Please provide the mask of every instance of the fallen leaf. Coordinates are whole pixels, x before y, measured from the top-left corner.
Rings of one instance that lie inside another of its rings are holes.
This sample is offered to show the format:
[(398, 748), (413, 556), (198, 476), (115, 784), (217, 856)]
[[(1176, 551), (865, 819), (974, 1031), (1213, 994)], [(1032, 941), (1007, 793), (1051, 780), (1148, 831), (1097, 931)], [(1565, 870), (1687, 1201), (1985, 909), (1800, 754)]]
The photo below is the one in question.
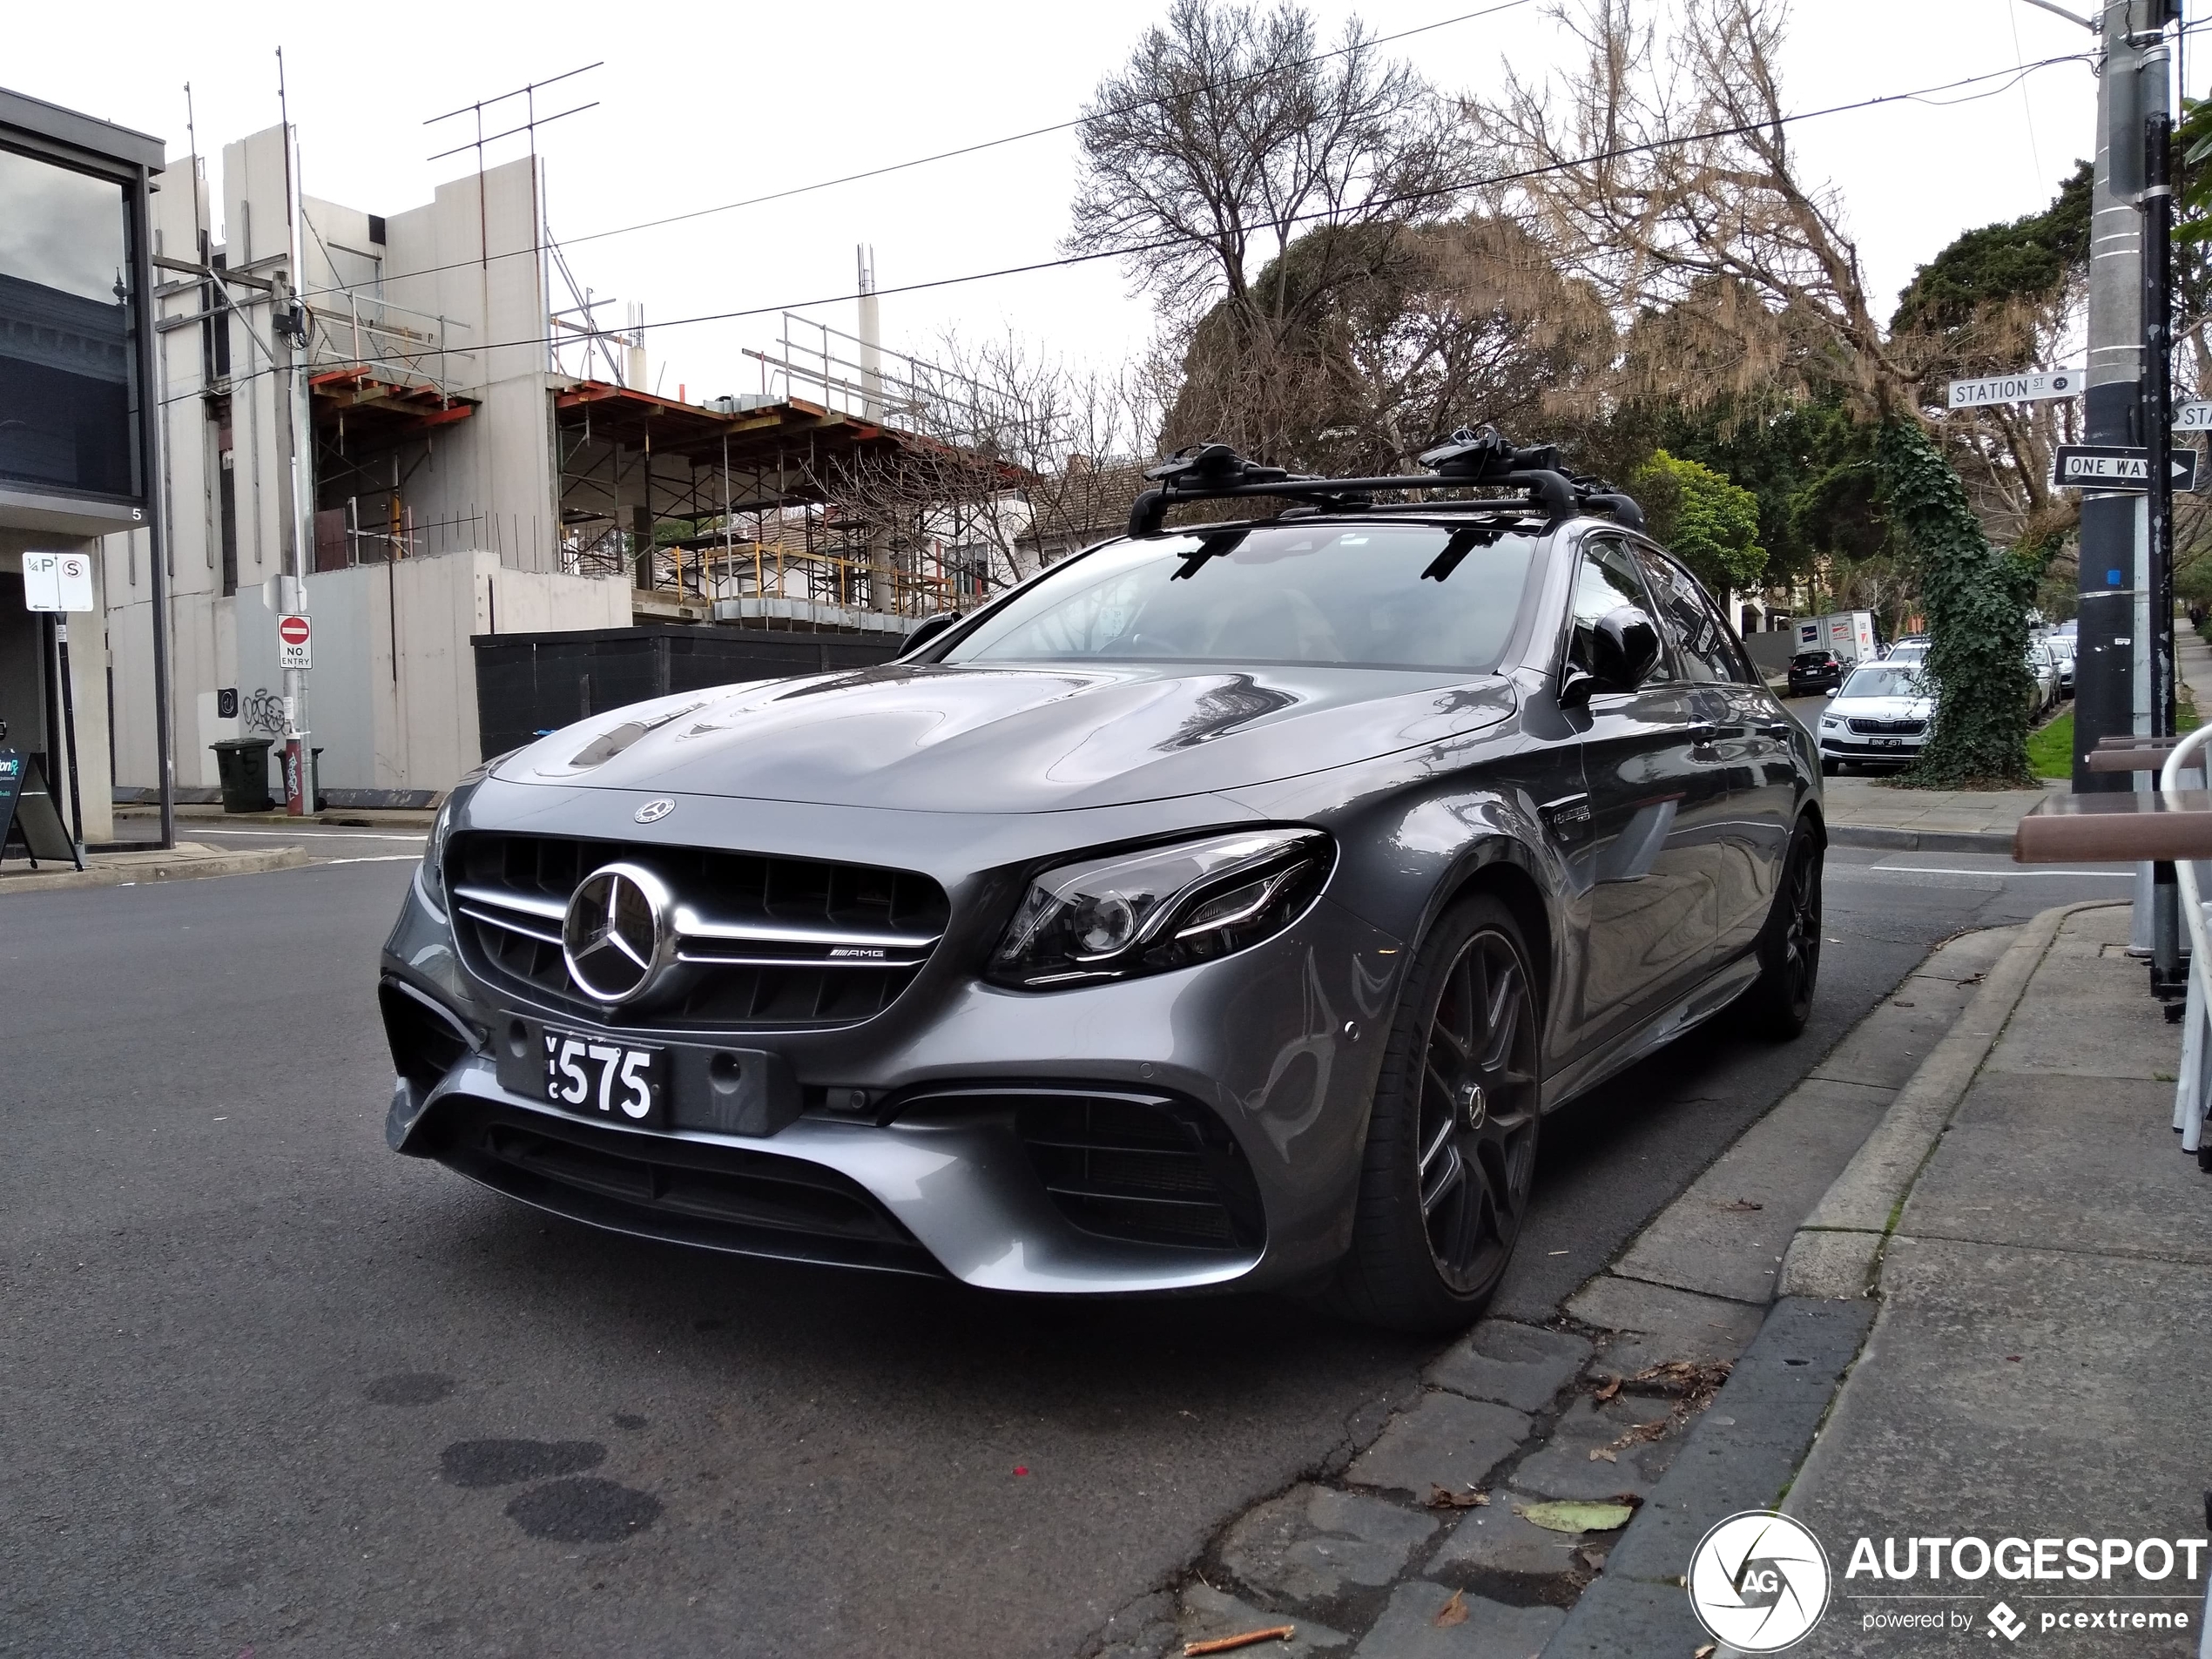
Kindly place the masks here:
[(1619, 1393), (1622, 1385), (1622, 1378), (1616, 1375), (1597, 1390), (1594, 1398), (1600, 1403), (1608, 1402)]
[(1462, 1592), (1455, 1589), (1447, 1601), (1433, 1618), (1432, 1624), (1439, 1628), (1450, 1628), (1464, 1622), (1468, 1616), (1468, 1609), (1465, 1604)]
[(2021, 1355), (2015, 1354), (2006, 1356), (2006, 1362), (2020, 1362), (2022, 1359)]
[(1707, 1643), (1694, 1651), (1692, 1659), (1710, 1659), (1716, 1650), (1716, 1643)]
[(1743, 1213), (1758, 1211), (1764, 1209), (1763, 1204), (1739, 1198), (1730, 1202), (1715, 1204), (1714, 1208), (1726, 1212)]
[(1433, 1508), (1465, 1508), (1487, 1506), (1490, 1501), (1489, 1494), (1479, 1490), (1454, 1491), (1433, 1482), (1426, 1506)]
[(1515, 1512), (1540, 1527), (1561, 1533), (1602, 1532), (1615, 1530), (1626, 1525), (1635, 1513), (1631, 1505), (1617, 1502), (1546, 1501), (1515, 1507)]
[(1605, 1553), (1587, 1548), (1581, 1548), (1573, 1552), (1575, 1557), (1586, 1569), (1594, 1572), (1602, 1572), (1607, 1557)]
[(1588, 1452), (1588, 1460), (1603, 1460), (1610, 1463), (1617, 1460), (1617, 1453), (1615, 1449), (1608, 1447), (1595, 1447)]

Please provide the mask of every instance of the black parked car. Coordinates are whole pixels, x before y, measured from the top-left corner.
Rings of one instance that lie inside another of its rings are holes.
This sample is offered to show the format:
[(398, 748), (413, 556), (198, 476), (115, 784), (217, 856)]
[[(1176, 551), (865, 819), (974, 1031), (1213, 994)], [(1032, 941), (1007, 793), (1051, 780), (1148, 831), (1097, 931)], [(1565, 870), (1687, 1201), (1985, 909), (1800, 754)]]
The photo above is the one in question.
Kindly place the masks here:
[[(1523, 1221), (1543, 1114), (1728, 1008), (1779, 1036), (1804, 1026), (1818, 968), (1823, 819), (1812, 742), (1771, 696), (1707, 593), (1641, 530), (1635, 503), (1485, 429), (1425, 455), (1434, 474), (1358, 481), (1291, 478), (1212, 446), (1157, 469), (1125, 536), (1063, 561), (969, 617), (927, 623), (890, 665), (681, 695), (594, 717), (488, 765), (452, 792), (382, 959), (381, 1000), (397, 1071), (388, 1141), (530, 1204), (603, 1227), (728, 1251), (954, 1277), (977, 1286), (1059, 1293), (1272, 1286), (1320, 1291), (1367, 1319), (1424, 1330), (1466, 1322), (1499, 1283)], [(1175, 502), (1232, 498), (1282, 509), (1269, 519), (1163, 529)]]
[(1808, 695), (1837, 689), (1840, 685), (1844, 671), (1844, 664), (1829, 650), (1817, 650), (1797, 653), (1791, 659), (1787, 671), (1787, 686), (1790, 696)]

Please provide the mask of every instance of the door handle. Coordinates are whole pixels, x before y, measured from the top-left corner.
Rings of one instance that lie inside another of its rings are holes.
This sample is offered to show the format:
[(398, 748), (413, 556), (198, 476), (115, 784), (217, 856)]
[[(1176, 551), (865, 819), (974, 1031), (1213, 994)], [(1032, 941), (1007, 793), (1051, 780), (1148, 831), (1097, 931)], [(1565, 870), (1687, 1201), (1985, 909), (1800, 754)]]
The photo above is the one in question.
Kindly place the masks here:
[(1785, 740), (1790, 738), (1795, 721), (1785, 719), (1765, 723), (1759, 729), (1762, 735), (1771, 738)]

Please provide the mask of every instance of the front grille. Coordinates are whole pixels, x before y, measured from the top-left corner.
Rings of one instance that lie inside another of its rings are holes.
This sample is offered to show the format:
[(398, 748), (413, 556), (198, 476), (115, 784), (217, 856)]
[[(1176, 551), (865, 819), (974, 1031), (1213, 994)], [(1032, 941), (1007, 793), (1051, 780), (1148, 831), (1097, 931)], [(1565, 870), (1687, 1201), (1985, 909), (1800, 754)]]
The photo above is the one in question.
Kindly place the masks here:
[(489, 1103), (455, 1099), (435, 1123), (424, 1151), (494, 1189), (572, 1218), (638, 1235), (757, 1255), (935, 1275), (941, 1271), (923, 1245), (862, 1186), (838, 1171), (799, 1159), (544, 1118)]
[(569, 975), (561, 948), (562, 919), (570, 894), (591, 872), (617, 860), (648, 867), (665, 882), (678, 903), (678, 955), (665, 988), (637, 1003), (627, 1022), (671, 1029), (788, 1028), (856, 1024), (887, 1008), (916, 976), (944, 931), (950, 907), (941, 886), (926, 875), (872, 867), (724, 851), (529, 835), (466, 833), (450, 838), (443, 873), (463, 961), (483, 981), (547, 1006), (597, 1020), (603, 1013)]
[(1039, 1089), (1014, 1094), (1015, 1130), (1054, 1204), (1074, 1226), (1091, 1234), (1136, 1242), (1227, 1250), (1256, 1248), (1264, 1236), (1263, 1212), (1256, 1181), (1241, 1150), (1216, 1116), (1192, 1104), (1161, 1096)]
[(1919, 736), (1925, 731), (1925, 720), (1889, 720), (1865, 718), (1851, 718), (1845, 722), (1851, 732), (1862, 735)]

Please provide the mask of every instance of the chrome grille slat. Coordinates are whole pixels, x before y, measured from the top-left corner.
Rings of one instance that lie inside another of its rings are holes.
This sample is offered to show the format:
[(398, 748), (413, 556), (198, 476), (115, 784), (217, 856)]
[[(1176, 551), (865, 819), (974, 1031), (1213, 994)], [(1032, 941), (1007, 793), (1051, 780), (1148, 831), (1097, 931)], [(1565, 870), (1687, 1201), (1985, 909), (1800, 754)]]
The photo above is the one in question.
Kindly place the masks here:
[(445, 869), (464, 961), (477, 977), (553, 1010), (599, 1022), (605, 1010), (583, 995), (566, 971), (557, 924), (565, 915), (569, 895), (592, 871), (615, 861), (649, 866), (678, 897), (670, 917), (679, 950), (670, 990), (624, 1010), (623, 1023), (644, 1029), (717, 1029), (847, 1025), (873, 1016), (901, 994), (932, 954), (948, 919), (948, 901), (934, 880), (909, 872), (714, 849), (463, 831), (448, 842)]

